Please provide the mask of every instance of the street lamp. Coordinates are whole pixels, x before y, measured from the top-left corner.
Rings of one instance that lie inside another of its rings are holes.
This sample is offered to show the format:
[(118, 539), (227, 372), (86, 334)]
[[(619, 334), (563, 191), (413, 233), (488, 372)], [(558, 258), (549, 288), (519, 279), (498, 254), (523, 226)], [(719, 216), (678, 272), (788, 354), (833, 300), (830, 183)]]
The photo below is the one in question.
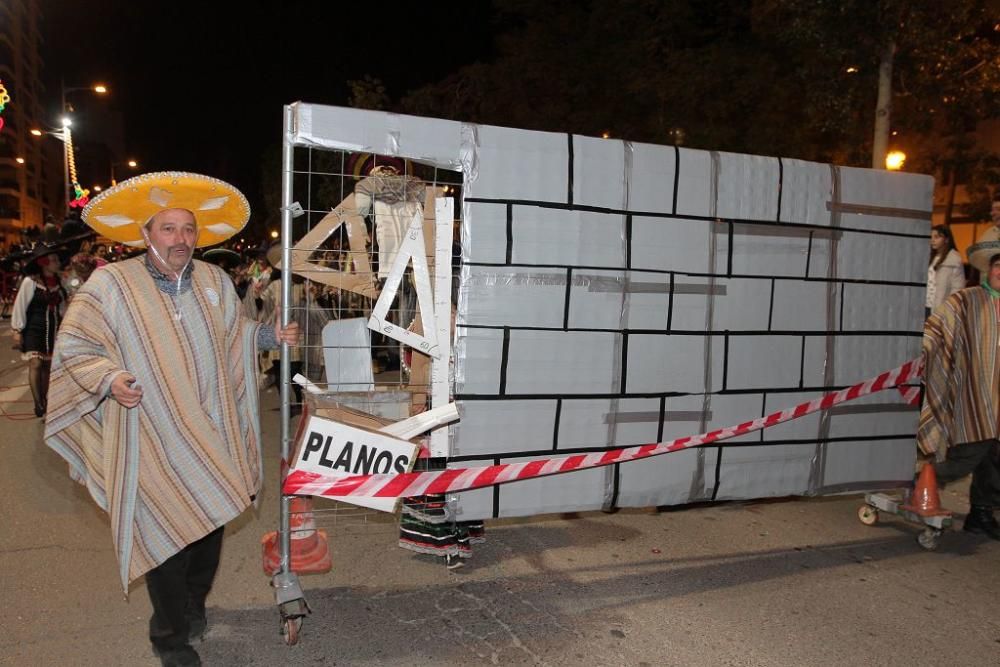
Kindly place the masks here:
[(61, 102), (60, 113), (64, 114), (61, 120), (63, 129), (62, 138), (64, 145), (64, 155), (65, 201), (68, 214), (70, 205), (73, 200), (75, 171), (73, 156), (71, 153), (73, 149), (70, 128), (73, 119), (67, 114), (75, 111), (67, 102), (67, 94), (79, 91), (89, 91), (101, 95), (107, 94), (109, 91), (106, 85), (99, 83), (89, 86), (77, 86), (67, 87), (62, 79), (60, 81)]
[(106, 85), (100, 83), (89, 86), (79, 86), (67, 87), (61, 80), (61, 112), (65, 113), (75, 111), (72, 107), (67, 104), (66, 96), (70, 93), (81, 91), (88, 91), (100, 95), (108, 94), (109, 90)]
[(903, 151), (897, 150), (893, 150), (886, 155), (885, 162), (886, 169), (893, 171), (902, 169), (902, 168), (907, 156)]
[(117, 185), (115, 167), (124, 165), (134, 170), (138, 167), (138, 162), (133, 159), (128, 159), (125, 163), (117, 162), (110, 162), (110, 182), (112, 186)]

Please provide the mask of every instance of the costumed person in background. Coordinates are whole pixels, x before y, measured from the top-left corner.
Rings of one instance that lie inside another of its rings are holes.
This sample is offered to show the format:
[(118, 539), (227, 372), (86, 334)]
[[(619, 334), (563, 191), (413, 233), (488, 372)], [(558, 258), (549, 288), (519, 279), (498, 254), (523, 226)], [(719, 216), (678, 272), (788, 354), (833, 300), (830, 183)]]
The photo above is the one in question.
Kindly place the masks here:
[(218, 267), (193, 259), (194, 247), (221, 243), (244, 228), (250, 212), (244, 195), (227, 183), (197, 174), (169, 172), (139, 175), (105, 191), (84, 209), (84, 220), (100, 234), (148, 252), (96, 270), (70, 303), (55, 349), (45, 443), (68, 461), (72, 478), (86, 485), (96, 503), (109, 514), (123, 588), (144, 574), (153, 610), (149, 625), (150, 640), (163, 665), (201, 665), (192, 643), (200, 640), (207, 627), (205, 605), (219, 562), (224, 526), (248, 508), (260, 492), (262, 467), (257, 390), (257, 350), (298, 343), (298, 325), (263, 324), (245, 318), (229, 277)]
[(20, 348), (24, 359), (28, 360), (29, 384), (34, 402), (34, 413), (37, 418), (46, 414), (51, 360), (57, 332), (65, 309), (68, 296), (60, 277), (61, 263), (56, 247), (38, 243), (31, 257), (26, 260), (23, 270), (25, 277), (21, 282), (11, 311), (11, 324), (15, 346)]
[[(1000, 239), (1000, 188), (997, 188), (993, 195), (991, 202), (990, 216), (993, 226), (987, 229), (983, 234), (981, 238), (977, 239), (977, 242), (981, 242)], [(980, 275), (980, 279), (984, 276)], [(974, 265), (972, 268), (975, 269)]]
[(383, 280), (387, 278), (404, 239), (406, 232), (414, 218), (423, 218), (425, 184), (421, 179), (401, 173), (396, 165), (385, 165), (372, 168), (369, 175), (356, 184), (354, 190), (357, 213), (363, 217), (371, 215), (374, 221), (375, 232), (374, 236), (377, 247), (378, 279)]
[[(354, 197), (358, 215), (370, 217), (374, 227), (372, 254), (378, 270), (377, 277), (383, 282), (389, 275), (410, 226), (415, 220), (419, 223), (423, 222), (426, 191), (425, 183), (421, 179), (405, 173), (406, 163), (398, 158), (379, 156), (371, 156), (370, 160), (364, 160), (362, 169), (369, 169), (368, 176), (359, 181), (354, 188)], [(394, 307), (390, 309), (389, 320), (402, 327), (409, 327), (415, 315), (416, 296), (411, 272), (407, 269), (397, 294)], [(377, 363), (385, 370), (396, 367), (398, 355), (387, 345), (378, 344)]]
[[(281, 243), (276, 243), (271, 246), (266, 255), (267, 263), (274, 268), (271, 274), (267, 285), (262, 294), (262, 305), (259, 318), (266, 321), (280, 316), (283, 273), (281, 269)], [(298, 324), (300, 332), (307, 331), (307, 318), (305, 281), (302, 277), (292, 274), (290, 319)], [(271, 350), (262, 354), (262, 369), (269, 380), (268, 385), (277, 385), (279, 376), (281, 355), (279, 350)], [(300, 345), (289, 349), (290, 377), (303, 372), (304, 349)], [(302, 387), (294, 381), (291, 385), (296, 401), (291, 407), (291, 414), (299, 414), (302, 409)]]
[(963, 530), (1000, 540), (1000, 526), (992, 511), (1000, 505), (1000, 382), (996, 370), (1000, 348), (1000, 235), (991, 229), (984, 240), (970, 247), (967, 253), (971, 264), (984, 276), (981, 285), (957, 291), (935, 309), (925, 323), (923, 343), (925, 399), (921, 412), (917, 437), (918, 446), (925, 455), (933, 456), (936, 475), (942, 485), (972, 474), (969, 496), (971, 507), (963, 526)]
[(246, 270), (245, 277), (247, 282), (243, 300), (244, 314), (251, 319), (257, 318), (262, 307), (262, 295), (270, 279), (272, 268), (266, 261), (266, 250), (256, 249), (251, 252), (255, 255)]
[(83, 252), (79, 252), (72, 256), (69, 263), (69, 267), (63, 278), (63, 282), (65, 286), (70, 299), (89, 278), (93, 272), (97, 267), (97, 259), (89, 253)]
[(961, 256), (955, 248), (955, 242), (949, 227), (945, 225), (937, 225), (932, 228), (930, 238), (930, 256), (928, 269), (925, 311), (925, 318), (930, 315), (931, 311), (945, 301), (947, 297), (965, 287), (965, 274)]
[[(399, 546), (410, 551), (441, 557), (449, 569), (462, 567), (465, 559), (472, 558), (473, 545), (486, 542), (483, 520), (467, 521), (458, 521), (453, 510), (449, 505), (446, 494), (432, 494), (403, 498), (401, 504)], [(429, 358), (407, 346), (405, 352), (409, 354), (410, 380), (409, 384), (414, 402), (411, 408), (411, 415), (425, 411), (430, 387)], [(415, 462), (414, 472), (445, 468), (445, 461), (421, 455)], [(422, 318), (418, 315), (409, 329), (418, 333), (423, 331)], [(449, 363), (449, 387), (454, 387), (454, 358)], [(455, 328), (456, 311), (453, 303), (451, 313), (452, 336)]]

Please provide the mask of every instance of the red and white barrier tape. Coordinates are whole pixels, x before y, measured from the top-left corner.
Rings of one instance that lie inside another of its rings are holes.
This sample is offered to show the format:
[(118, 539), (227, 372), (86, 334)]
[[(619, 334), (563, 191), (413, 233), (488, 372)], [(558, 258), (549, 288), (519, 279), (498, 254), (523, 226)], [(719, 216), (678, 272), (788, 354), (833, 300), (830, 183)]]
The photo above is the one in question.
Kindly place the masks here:
[(336, 477), (294, 470), (285, 478), (283, 494), (335, 497), (361, 496), (394, 498), (463, 491), (509, 482), (517, 481), (641, 459), (708, 444), (770, 427), (890, 388), (898, 387), (904, 398), (912, 404), (912, 389), (920, 389), (901, 386), (920, 376), (923, 361), (919, 357), (869, 380), (810, 401), (739, 425), (664, 442), (629, 447), (601, 452), (481, 467), (395, 474), (382, 474)]

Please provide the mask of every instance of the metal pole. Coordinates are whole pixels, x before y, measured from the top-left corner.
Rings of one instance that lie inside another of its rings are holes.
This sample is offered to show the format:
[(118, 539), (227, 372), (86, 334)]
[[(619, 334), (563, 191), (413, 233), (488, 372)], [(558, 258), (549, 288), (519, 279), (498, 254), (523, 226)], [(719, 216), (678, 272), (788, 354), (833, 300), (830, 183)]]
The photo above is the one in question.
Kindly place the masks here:
[(66, 104), (66, 91), (63, 79), (61, 77), (60, 82), (61, 102), (59, 123), (63, 125), (64, 163), (64, 218), (69, 217), (69, 202), (72, 200), (70, 194), (71, 188), (69, 172), (69, 150), (71, 150), (70, 144), (66, 141), (67, 137), (66, 133), (67, 129), (63, 119), (65, 118), (67, 113)]
[(885, 162), (889, 143), (893, 64), (895, 49), (895, 43), (890, 41), (883, 50), (880, 56), (876, 112), (874, 130), (872, 157), (872, 169), (886, 169)]
[[(281, 236), (282, 250), (282, 273), (280, 322), (282, 327), (288, 326), (289, 321), (291, 290), (291, 274), (292, 214), (290, 208), (292, 203), (293, 169), (293, 147), (294, 119), (291, 107), (286, 105), (283, 112), (284, 118), (284, 128), (282, 162)], [(289, 431), (289, 423), (290, 365), (287, 344), (282, 343), (280, 365), (281, 427), (281, 462), (280, 482), (283, 486), (290, 454)], [(290, 499), (282, 494), (280, 498), (279, 529), (280, 567), (283, 572), (290, 573), (290, 516), (289, 509)]]

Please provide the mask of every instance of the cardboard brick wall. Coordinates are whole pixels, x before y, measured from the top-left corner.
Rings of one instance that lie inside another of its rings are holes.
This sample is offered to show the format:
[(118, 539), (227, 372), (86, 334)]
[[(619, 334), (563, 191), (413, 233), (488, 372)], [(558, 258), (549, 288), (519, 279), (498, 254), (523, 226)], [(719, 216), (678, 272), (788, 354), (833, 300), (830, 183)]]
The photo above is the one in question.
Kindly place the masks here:
[[(464, 178), (455, 393), (462, 420), (451, 428), (450, 463), (456, 466), (480, 465), (643, 444), (736, 424), (867, 378), (919, 355), (933, 180), (926, 176), (837, 167), (788, 159), (748, 156), (297, 104), (294, 144), (387, 153), (461, 171)], [(887, 393), (711, 447), (590, 471), (458, 494), (459, 518), (480, 518), (599, 508), (851, 491), (893, 486), (912, 477), (917, 412)]]

